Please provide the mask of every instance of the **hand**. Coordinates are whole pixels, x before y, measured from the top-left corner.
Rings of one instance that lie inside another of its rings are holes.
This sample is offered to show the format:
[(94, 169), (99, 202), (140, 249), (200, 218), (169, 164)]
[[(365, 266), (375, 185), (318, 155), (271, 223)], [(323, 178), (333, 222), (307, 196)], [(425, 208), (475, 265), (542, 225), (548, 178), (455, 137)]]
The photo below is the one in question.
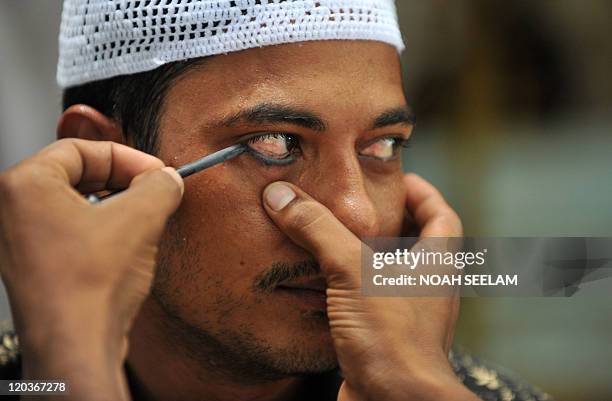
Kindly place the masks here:
[[(122, 373), (123, 360), (127, 351), (127, 336), (133, 320), (151, 285), (158, 242), (168, 218), (180, 204), (183, 190), (182, 178), (157, 158), (116, 143), (65, 139), (57, 142), (0, 175), (0, 271), (9, 296), (16, 329), (20, 337), (25, 379), (65, 379), (69, 381), (70, 399), (89, 400), (120, 400), (129, 398)], [(77, 190), (87, 193), (130, 186), (128, 190), (100, 204), (90, 205)]]
[[(472, 401), (479, 399), (466, 389), (455, 376), (448, 360), (448, 352), (451, 345), (460, 302), (457, 297), (435, 298), (365, 298), (361, 292), (361, 241), (342, 224), (329, 210), (294, 185), (287, 183), (272, 183), (264, 192), (264, 208), (280, 229), (296, 243), (310, 252), (319, 262), (327, 283), (327, 310), (331, 332), (340, 366), (345, 378), (338, 400), (436, 400), (447, 399)], [(462, 235), (462, 225), (456, 213), (451, 209), (437, 190), (423, 179), (412, 173), (403, 178), (407, 191), (406, 207), (417, 223), (422, 237), (458, 237)]]

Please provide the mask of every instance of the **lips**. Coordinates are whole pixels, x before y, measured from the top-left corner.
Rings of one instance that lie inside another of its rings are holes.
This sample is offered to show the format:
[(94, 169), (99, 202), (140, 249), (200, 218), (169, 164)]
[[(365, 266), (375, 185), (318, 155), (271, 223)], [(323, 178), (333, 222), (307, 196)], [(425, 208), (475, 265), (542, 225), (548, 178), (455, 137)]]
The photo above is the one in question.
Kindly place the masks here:
[(323, 311), (327, 308), (326, 282), (323, 277), (319, 277), (315, 278), (311, 277), (304, 277), (306, 278), (292, 280), (287, 282), (280, 283), (276, 288), (276, 293), (287, 298), (286, 299), (292, 303), (296, 302), (304, 308)]
[(327, 285), (325, 279), (322, 277), (310, 278), (312, 277), (305, 277), (305, 278), (289, 281), (291, 282), (283, 282), (278, 285), (278, 289), (289, 290), (301, 290), (314, 291), (320, 293), (324, 295), (326, 293)]

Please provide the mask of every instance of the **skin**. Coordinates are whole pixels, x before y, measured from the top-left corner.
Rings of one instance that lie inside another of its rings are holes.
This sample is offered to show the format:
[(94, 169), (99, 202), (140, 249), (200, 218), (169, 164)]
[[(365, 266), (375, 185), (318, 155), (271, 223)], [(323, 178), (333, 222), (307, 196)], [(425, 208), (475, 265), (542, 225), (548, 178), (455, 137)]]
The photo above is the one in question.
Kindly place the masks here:
[[(180, 204), (183, 188), (182, 181), (172, 169), (160, 170), (164, 165), (160, 160), (119, 144), (68, 139), (57, 142), (0, 175), (0, 272), (8, 293), (15, 326), (20, 338), (24, 378), (40, 378), (61, 377), (70, 384), (70, 396), (47, 397), (67, 400), (128, 400), (125, 381), (121, 369), (127, 348), (126, 338), (139, 307), (149, 290), (158, 242), (167, 220)], [(129, 191), (94, 209), (74, 188), (86, 192), (130, 185)], [(117, 233), (129, 232), (129, 237), (120, 241)], [(158, 200), (154, 205), (148, 200), (152, 198)], [(32, 243), (39, 244), (33, 252)]]
[[(88, 365), (108, 390), (93, 397), (91, 386), (72, 372), (85, 358), (57, 365), (58, 347), (36, 336), (24, 335), (24, 361), (28, 377), (45, 377), (60, 372), (77, 382), (74, 399), (126, 399), (125, 380), (120, 365), (127, 359), (144, 399), (200, 399), (204, 393), (207, 400), (290, 400), (303, 389), (304, 375), (341, 367), (345, 377), (338, 400), (476, 399), (455, 379), (446, 357), (451, 341), (459, 303), (455, 298), (403, 299), (362, 298), (360, 280), (361, 237), (401, 235), (405, 215), (413, 215), (423, 236), (461, 236), (461, 223), (436, 189), (416, 175), (403, 176), (400, 159), (384, 161), (359, 156), (374, 140), (392, 135), (407, 138), (413, 127), (405, 121), (374, 129), (373, 124), (386, 111), (407, 108), (402, 89), (399, 59), (394, 48), (378, 42), (311, 42), (249, 50), (209, 59), (201, 66), (189, 72), (170, 88), (161, 119), (160, 155), (152, 165), (112, 166), (113, 160), (106, 164), (106, 174), (123, 174), (123, 182), (74, 174), (77, 157), (59, 156), (55, 168), (78, 177), (64, 181), (64, 187), (79, 185), (89, 190), (125, 186), (130, 179), (162, 165), (178, 166), (243, 140), (251, 133), (288, 132), (301, 138), (301, 154), (288, 166), (268, 166), (247, 154), (188, 179), (181, 204), (162, 234), (158, 221), (164, 222), (181, 197), (156, 192), (145, 205), (129, 192), (99, 209), (111, 209), (127, 221), (119, 226), (101, 224), (109, 219), (77, 197), (65, 195), (83, 211), (82, 217), (71, 209), (71, 220), (81, 221), (88, 212), (99, 225), (75, 226), (65, 243), (89, 235), (93, 242), (104, 246), (88, 250), (93, 255), (112, 255), (95, 264), (100, 271), (106, 266), (126, 266), (122, 274), (94, 277), (95, 287), (107, 301), (96, 303), (82, 278), (61, 291), (48, 282), (42, 260), (31, 261), (30, 274), (57, 300), (42, 308), (21, 288), (25, 279), (15, 272), (14, 264), (2, 265), (16, 316), (24, 316), (18, 328), (27, 333), (48, 333), (51, 330), (32, 317), (40, 313), (62, 316), (52, 327), (83, 353), (97, 362)], [(275, 263), (295, 264), (315, 260), (321, 270), (308, 277), (326, 283), (326, 295), (275, 289), (264, 293), (253, 288), (257, 279), (268, 272)], [(130, 143), (115, 123), (87, 106), (73, 106), (62, 115), (59, 136)], [(215, 123), (262, 103), (297, 108), (320, 117), (326, 129), (312, 130), (289, 122), (236, 122), (231, 128)], [(23, 181), (33, 166), (27, 162), (0, 177), (4, 227), (29, 226), (14, 218), (10, 208), (27, 210), (27, 202), (16, 204), (5, 200), (24, 189)], [(138, 207), (152, 210), (159, 206), (157, 226), (127, 218)], [(94, 335), (76, 339), (70, 330), (95, 316)], [(145, 230), (147, 239), (116, 255), (133, 230)], [(146, 273), (134, 275), (129, 260), (140, 260)], [(76, 276), (70, 263), (61, 264), (67, 277)], [(5, 246), (4, 253), (22, 255), (27, 251)], [(158, 255), (149, 252), (161, 235)], [(96, 235), (85, 229), (92, 226), (100, 227)], [(113, 239), (106, 242), (93, 241), (96, 236)], [(33, 198), (38, 200), (47, 192), (41, 190)], [(54, 225), (64, 218), (58, 211)], [(123, 294), (124, 301), (108, 294)], [(87, 305), (87, 317), (79, 306)], [(45, 162), (39, 155), (34, 165)]]
[[(410, 136), (412, 126), (399, 124), (376, 130), (370, 130), (373, 121), (386, 110), (406, 107), (397, 53), (394, 48), (380, 43), (356, 42), (342, 43), (314, 42), (250, 50), (211, 59), (176, 83), (168, 93), (161, 125), (160, 159), (177, 166), (235, 143), (252, 132), (277, 132), (296, 133), (302, 140), (303, 155), (292, 165), (267, 167), (251, 156), (245, 155), (187, 180), (185, 198), (162, 241), (160, 269), (153, 289), (155, 296), (145, 302), (141, 319), (137, 321), (133, 344), (146, 333), (155, 343), (143, 344), (143, 357), (133, 348), (134, 369), (146, 369), (155, 358), (174, 353), (193, 328), (213, 337), (219, 343), (193, 342), (180, 350), (169, 369), (179, 369), (190, 377), (192, 371), (213, 371), (239, 383), (258, 381), (263, 374), (287, 382), (283, 375), (326, 371), (338, 366), (326, 319), (320, 317), (320, 309), (310, 307), (283, 293), (260, 293), (252, 290), (253, 283), (275, 263), (296, 263), (313, 259), (308, 252), (290, 241), (270, 219), (262, 206), (261, 194), (268, 184), (281, 179), (294, 183), (327, 207), (356, 236), (399, 235), (404, 217), (404, 188), (397, 184), (403, 177), (400, 161), (384, 162), (359, 160), (356, 149), (375, 138), (390, 135)], [(290, 124), (237, 123), (233, 128), (216, 128), (214, 122), (262, 103), (274, 103), (306, 110), (321, 117), (328, 127), (324, 132), (317, 132)], [(256, 350), (245, 358), (245, 343)], [(219, 382), (215, 374), (208, 381)], [(180, 321), (168, 319), (168, 313)], [(253, 369), (256, 360), (262, 365)]]

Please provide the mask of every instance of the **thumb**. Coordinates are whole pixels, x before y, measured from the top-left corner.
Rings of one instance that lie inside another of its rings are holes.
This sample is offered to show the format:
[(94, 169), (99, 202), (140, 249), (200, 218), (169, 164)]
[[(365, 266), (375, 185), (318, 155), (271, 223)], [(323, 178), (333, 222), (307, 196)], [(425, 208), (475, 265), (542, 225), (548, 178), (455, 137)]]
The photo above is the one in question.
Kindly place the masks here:
[(180, 204), (184, 190), (183, 180), (177, 172), (171, 166), (160, 169), (149, 170), (137, 176), (132, 180), (128, 189), (99, 205), (106, 208), (111, 215), (116, 216), (120, 215), (126, 217), (122, 219), (134, 229), (139, 227), (153, 235), (155, 242), (163, 230), (168, 219), (176, 210)]
[(276, 182), (269, 185), (264, 191), (264, 207), (270, 217), (281, 230), (294, 242), (311, 253), (321, 265), (321, 270), (325, 274), (329, 287), (339, 289), (354, 289), (359, 288), (362, 244), (360, 240), (334, 216), (328, 208), (315, 200), (299, 188), (287, 182)]

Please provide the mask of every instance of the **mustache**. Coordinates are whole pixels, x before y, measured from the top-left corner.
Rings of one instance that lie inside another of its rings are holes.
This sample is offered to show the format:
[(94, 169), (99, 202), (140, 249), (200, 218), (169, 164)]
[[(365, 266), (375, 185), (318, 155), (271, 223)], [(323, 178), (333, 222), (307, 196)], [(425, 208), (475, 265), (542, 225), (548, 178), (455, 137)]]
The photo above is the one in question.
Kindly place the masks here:
[(320, 273), (320, 266), (318, 262), (314, 260), (308, 260), (295, 263), (276, 262), (267, 270), (261, 273), (256, 277), (253, 288), (259, 292), (272, 292), (280, 283), (297, 279), (302, 277), (306, 277), (316, 275)]

